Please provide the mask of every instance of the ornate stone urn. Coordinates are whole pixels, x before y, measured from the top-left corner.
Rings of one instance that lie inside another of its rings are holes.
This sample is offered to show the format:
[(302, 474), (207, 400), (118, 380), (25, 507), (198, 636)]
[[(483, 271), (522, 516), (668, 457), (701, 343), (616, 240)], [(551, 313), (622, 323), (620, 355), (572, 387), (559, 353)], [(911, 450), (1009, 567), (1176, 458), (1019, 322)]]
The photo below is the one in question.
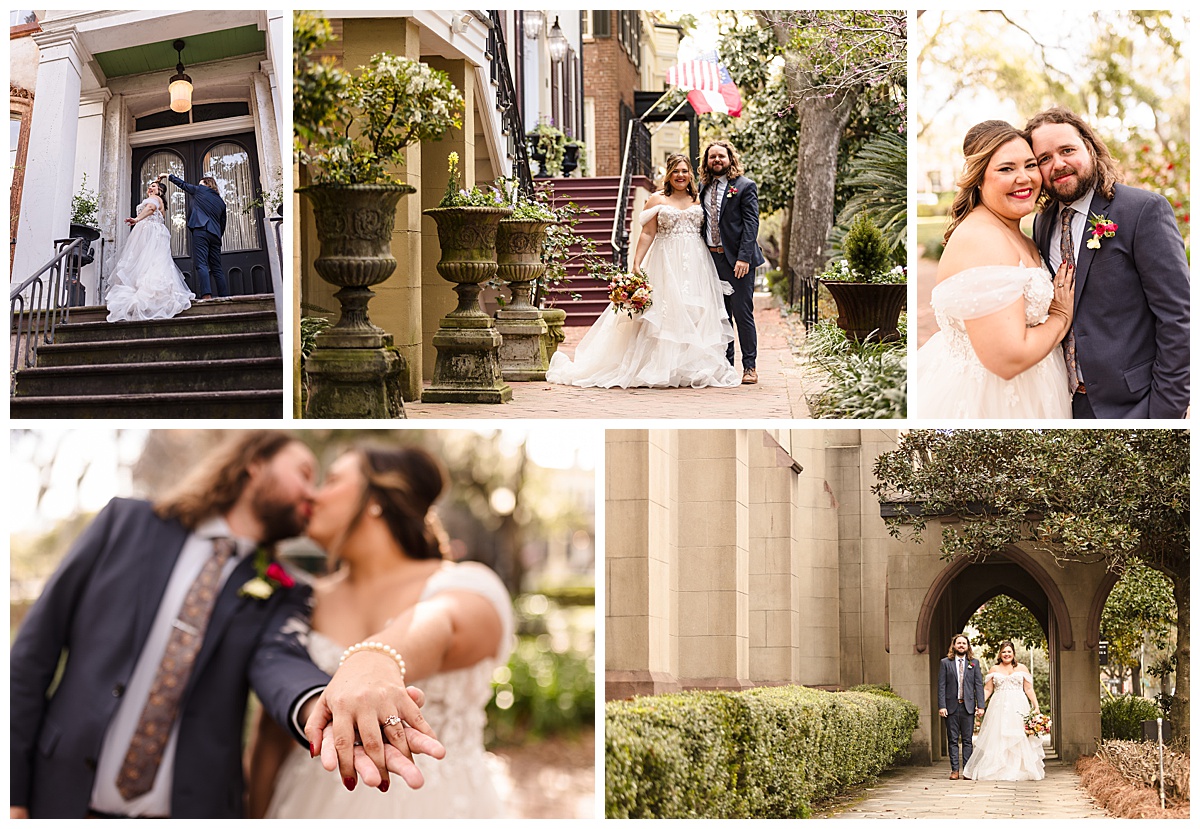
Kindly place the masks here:
[(398, 264), (390, 251), (397, 203), (402, 196), (416, 191), (412, 186), (372, 184), (344, 185), (321, 184), (297, 189), (312, 202), (321, 252), (313, 264), (320, 278), (340, 288), (335, 294), (341, 309), (337, 323), (317, 336), (315, 349), (304, 365), (310, 389), (305, 414), (308, 418), (405, 418), (402, 396), (403, 358), (393, 346), (392, 336), (370, 322), (367, 305), (375, 293), (369, 288), (388, 279)]
[(509, 207), (463, 207), (429, 208), (422, 213), (433, 218), (437, 225), (441, 257), (436, 267), (440, 275), (453, 284), (458, 297), (458, 306), (442, 319), (433, 340), (437, 353), (431, 386), (422, 392), (422, 402), (503, 403), (511, 399), (512, 393), (502, 374), (499, 354), (502, 338), (493, 321), (480, 307), (478, 300), (482, 285), (496, 276), (497, 266), (496, 242), (500, 221), (512, 214)]
[(533, 283), (546, 268), (541, 258), (546, 232), (552, 223), (538, 220), (510, 219), (500, 221), (497, 237), (497, 277), (508, 284), (511, 297), (509, 303), (495, 313), (496, 327), (503, 339), (500, 349), (502, 376), (509, 381), (544, 381), (549, 359), (546, 346), (547, 327), (540, 312), (531, 302)]
[(907, 298), (907, 285), (903, 283), (870, 283), (820, 280), (834, 298), (838, 311), (837, 324), (849, 338), (859, 342), (870, 341), (887, 342), (899, 339), (898, 318)]

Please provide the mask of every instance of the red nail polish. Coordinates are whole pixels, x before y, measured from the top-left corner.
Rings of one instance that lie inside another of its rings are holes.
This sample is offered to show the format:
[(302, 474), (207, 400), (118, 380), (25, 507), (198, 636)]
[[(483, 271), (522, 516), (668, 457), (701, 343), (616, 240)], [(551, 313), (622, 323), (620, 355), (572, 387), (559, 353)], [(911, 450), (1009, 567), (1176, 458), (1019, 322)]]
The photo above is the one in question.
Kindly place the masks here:
[(348, 791), (353, 791), (356, 785), (357, 779), (349, 776), (344, 778), (344, 784)]
[(316, 758), (317, 754), (314, 743), (310, 742), (309, 744), (310, 748), (310, 758)]
[(390, 780), (383, 780), (378, 787), (380, 792), (387, 792), (390, 786)]

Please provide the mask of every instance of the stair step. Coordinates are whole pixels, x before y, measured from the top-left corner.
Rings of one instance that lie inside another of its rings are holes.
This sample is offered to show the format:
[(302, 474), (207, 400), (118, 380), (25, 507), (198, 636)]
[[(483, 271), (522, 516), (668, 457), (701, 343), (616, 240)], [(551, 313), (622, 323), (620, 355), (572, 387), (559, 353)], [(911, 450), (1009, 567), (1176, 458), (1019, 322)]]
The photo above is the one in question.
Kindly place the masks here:
[(10, 415), (14, 418), (181, 418), (214, 419), (237, 418), (278, 419), (283, 416), (283, 394), (279, 389), (159, 393), (123, 395), (113, 394), (15, 397), (10, 400)]
[[(202, 316), (222, 315), (232, 313), (254, 311), (268, 311), (274, 314), (274, 296), (269, 294), (235, 296), (227, 300), (194, 303), (174, 319)], [(84, 322), (107, 322), (108, 309), (102, 305), (89, 305), (70, 308), (69, 323)]]
[(178, 316), (167, 320), (110, 322), (103, 321), (71, 322), (60, 325), (56, 330), (55, 343), (69, 343), (175, 337), (185, 337), (268, 331), (277, 332), (275, 311), (245, 311), (212, 316), (205, 314), (190, 316)]
[(124, 340), (99, 340), (49, 344), (40, 346), (38, 353), (38, 367), (93, 364), (130, 364), (163, 361), (195, 361), (258, 357), (279, 357), (281, 352), (279, 337), (274, 331), (254, 332), (256, 331), (179, 337), (153, 337)]
[(273, 390), (282, 388), (282, 359), (278, 357), (255, 357), (224, 360), (176, 361), (129, 364), (121, 363), (35, 367), (18, 371), (16, 397), (103, 395), (111, 394), (130, 395), (176, 392), (207, 392), (245, 390)]

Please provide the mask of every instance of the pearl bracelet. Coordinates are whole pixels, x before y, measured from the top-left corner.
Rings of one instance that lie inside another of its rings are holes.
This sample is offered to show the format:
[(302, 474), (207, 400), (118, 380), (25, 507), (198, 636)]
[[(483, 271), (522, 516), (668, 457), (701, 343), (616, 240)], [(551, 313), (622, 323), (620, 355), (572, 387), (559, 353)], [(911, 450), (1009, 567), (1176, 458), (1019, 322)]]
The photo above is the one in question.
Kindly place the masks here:
[(393, 648), (381, 642), (375, 641), (364, 641), (351, 646), (344, 651), (339, 664), (339, 669), (352, 654), (366, 651), (376, 651), (391, 657), (395, 660), (400, 670), (402, 683), (404, 683), (406, 672), (406, 664), (401, 655)]

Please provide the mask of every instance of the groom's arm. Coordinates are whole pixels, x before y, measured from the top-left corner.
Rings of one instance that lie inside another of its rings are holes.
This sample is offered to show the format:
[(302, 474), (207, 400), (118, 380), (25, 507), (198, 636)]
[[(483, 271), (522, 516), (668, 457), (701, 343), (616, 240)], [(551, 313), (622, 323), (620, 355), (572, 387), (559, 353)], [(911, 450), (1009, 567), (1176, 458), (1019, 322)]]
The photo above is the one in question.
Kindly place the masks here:
[(938, 692), (938, 707), (940, 711), (946, 709), (946, 691), (947, 667), (945, 661), (939, 661)]
[(175, 185), (186, 192), (193, 195), (197, 192), (199, 185), (192, 184), (172, 174), (168, 175), (168, 180)]
[(746, 183), (741, 191), (740, 208), (742, 223), (742, 232), (737, 255), (738, 264), (745, 263), (745, 270), (737, 276), (745, 276), (754, 260), (759, 226), (759, 207), (756, 184), (746, 178)]
[(1147, 302), (1155, 318), (1156, 349), (1149, 400), (1149, 418), (1178, 419), (1183, 417), (1190, 399), (1190, 285), (1189, 268), (1181, 235), (1169, 202), (1155, 193), (1138, 218), (1133, 237), (1133, 256)]

